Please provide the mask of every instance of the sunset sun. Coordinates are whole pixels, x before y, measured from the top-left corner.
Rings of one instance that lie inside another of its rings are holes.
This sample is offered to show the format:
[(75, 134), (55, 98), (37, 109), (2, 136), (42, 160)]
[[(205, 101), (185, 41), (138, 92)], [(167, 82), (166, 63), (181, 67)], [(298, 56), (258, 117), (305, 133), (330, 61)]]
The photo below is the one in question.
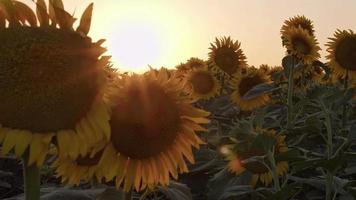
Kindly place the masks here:
[(163, 53), (163, 45), (160, 39), (159, 31), (152, 26), (143, 22), (133, 22), (123, 24), (113, 30), (111, 34), (112, 37), (108, 39), (107, 44), (109, 48), (109, 52), (112, 56), (114, 63), (124, 70), (129, 69), (136, 72), (141, 72), (145, 70), (149, 64), (154, 64), (159, 60)]

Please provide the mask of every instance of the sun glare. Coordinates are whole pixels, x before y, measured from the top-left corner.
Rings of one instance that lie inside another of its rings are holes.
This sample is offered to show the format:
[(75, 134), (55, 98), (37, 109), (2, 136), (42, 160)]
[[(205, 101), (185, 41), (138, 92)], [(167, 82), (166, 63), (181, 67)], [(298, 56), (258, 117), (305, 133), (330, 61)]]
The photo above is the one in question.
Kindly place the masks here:
[(96, 3), (96, 12), (93, 18), (93, 29), (92, 31), (93, 37), (98, 39), (105, 38), (106, 40), (105, 45), (108, 50), (107, 54), (112, 56), (111, 60), (116, 68), (123, 72), (128, 71), (141, 73), (149, 69), (149, 65), (154, 68), (166, 67), (171, 68), (188, 59), (192, 56), (197, 47), (190, 45), (198, 36), (193, 33), (192, 29), (187, 29), (187, 24), (191, 19), (187, 16), (182, 15), (176, 8), (175, 4), (170, 6), (158, 4), (153, 4), (149, 1), (125, 1), (125, 3), (119, 3), (115, 0), (109, 0), (106, 4)]
[(113, 30), (110, 34), (111, 38), (108, 39), (107, 44), (109, 48), (109, 52), (112, 56), (115, 63), (120, 68), (124, 70), (129, 69), (136, 72), (141, 72), (145, 70), (149, 64), (157, 63), (158, 59), (163, 55), (162, 44), (160, 38), (160, 33), (152, 25), (139, 22), (127, 22), (129, 23), (122, 24), (118, 27)]

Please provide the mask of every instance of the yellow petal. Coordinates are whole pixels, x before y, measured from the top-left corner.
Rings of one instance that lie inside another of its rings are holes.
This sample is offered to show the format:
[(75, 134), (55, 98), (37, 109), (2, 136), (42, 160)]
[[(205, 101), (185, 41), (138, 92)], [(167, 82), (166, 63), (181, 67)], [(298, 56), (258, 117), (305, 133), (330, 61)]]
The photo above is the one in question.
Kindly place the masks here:
[(15, 146), (15, 153), (17, 157), (21, 157), (31, 142), (32, 136), (32, 134), (28, 131), (20, 131), (18, 134), (19, 140), (18, 140), (16, 145)]
[(7, 133), (2, 146), (2, 154), (5, 155), (9, 153), (13, 148), (19, 140), (20, 138), (18, 137), (20, 132), (19, 130), (12, 130), (12, 129), (7, 132)]
[(36, 12), (38, 20), (40, 24), (40, 26), (48, 26), (49, 24), (49, 16), (47, 12), (47, 8), (46, 4), (44, 0), (37, 0), (36, 5)]
[(93, 3), (91, 3), (85, 10), (82, 15), (80, 22), (80, 24), (77, 29), (77, 30), (75, 31), (80, 32), (84, 34), (87, 35), (90, 29), (92, 15), (93, 9)]

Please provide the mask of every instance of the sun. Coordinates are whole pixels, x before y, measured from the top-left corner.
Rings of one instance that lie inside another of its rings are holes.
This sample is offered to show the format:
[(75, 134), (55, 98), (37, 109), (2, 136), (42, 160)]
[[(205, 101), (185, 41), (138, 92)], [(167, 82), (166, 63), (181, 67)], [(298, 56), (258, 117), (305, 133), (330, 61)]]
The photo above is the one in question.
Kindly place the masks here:
[(126, 71), (143, 72), (148, 69), (148, 65), (155, 65), (163, 54), (163, 47), (158, 29), (155, 29), (154, 25), (141, 21), (131, 21), (128, 23), (122, 23), (110, 32), (110, 36), (107, 41), (107, 45), (109, 50), (109, 54), (111, 54), (114, 63), (117, 68), (122, 71)]

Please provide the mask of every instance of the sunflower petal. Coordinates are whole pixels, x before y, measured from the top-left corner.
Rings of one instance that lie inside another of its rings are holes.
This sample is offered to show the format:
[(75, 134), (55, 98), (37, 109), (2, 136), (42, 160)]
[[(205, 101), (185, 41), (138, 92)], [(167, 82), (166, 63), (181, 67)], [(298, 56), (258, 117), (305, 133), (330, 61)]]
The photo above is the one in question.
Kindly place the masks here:
[(36, 12), (37, 16), (40, 26), (45, 27), (43, 26), (48, 26), (49, 24), (49, 16), (47, 12), (47, 8), (46, 4), (44, 0), (37, 0), (36, 5)]
[(13, 4), (17, 14), (18, 19), (24, 24), (27, 21), (32, 27), (36, 27), (37, 25), (37, 21), (36, 16), (32, 10), (31, 8), (30, 8), (25, 4), (18, 1), (13, 1)]
[(32, 136), (31, 132), (27, 131), (22, 131), (17, 134), (19, 134), (18, 136), (20, 140), (18, 140), (15, 146), (15, 153), (17, 157), (21, 157), (22, 156), (24, 152), (28, 147), (31, 142)]
[(90, 29), (91, 23), (92, 14), (93, 10), (93, 3), (91, 3), (85, 10), (82, 15), (80, 22), (80, 24), (76, 31), (79, 32), (83, 33), (83, 34), (87, 35)]

